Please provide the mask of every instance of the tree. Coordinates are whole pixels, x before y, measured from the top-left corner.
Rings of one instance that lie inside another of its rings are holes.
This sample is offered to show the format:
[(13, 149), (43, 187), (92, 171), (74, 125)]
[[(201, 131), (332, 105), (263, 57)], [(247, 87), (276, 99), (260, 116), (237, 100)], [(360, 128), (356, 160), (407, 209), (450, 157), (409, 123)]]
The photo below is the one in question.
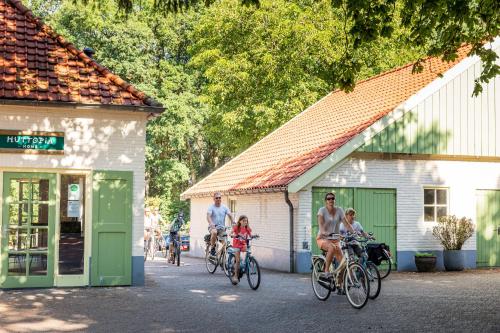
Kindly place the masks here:
[[(329, 92), (337, 79), (336, 63), (344, 56), (342, 31), (344, 24), (340, 10), (331, 10), (328, 2), (304, 1), (300, 4), (283, 0), (262, 0), (259, 8), (241, 6), (237, 0), (222, 0), (212, 5), (200, 19), (193, 32), (194, 45), (189, 49), (192, 55), (191, 65), (203, 73), (206, 80), (202, 90), (203, 101), (210, 106), (208, 119), (204, 131), (207, 141), (218, 145), (218, 151), (213, 156), (223, 160), (238, 153), (285, 122)], [(401, 42), (384, 38), (377, 43), (368, 43), (356, 51), (355, 58), (366, 65), (357, 74), (359, 78), (365, 78), (418, 58), (418, 50), (407, 49)]]
[[(474, 92), (476, 96), (482, 90), (481, 85), (500, 73), (500, 68), (495, 62), (498, 57), (487, 45), (499, 35), (500, 23), (500, 3), (496, 0), (372, 0), (368, 1), (350, 0), (318, 0), (310, 2), (326, 2), (331, 3), (332, 10), (340, 9), (344, 15), (344, 56), (334, 61), (333, 84), (347, 91), (354, 89), (356, 79), (365, 64), (356, 57), (357, 50), (367, 44), (392, 37), (396, 27), (410, 30), (409, 43), (415, 47), (423, 47), (425, 51), (424, 56), (439, 56), (444, 60), (449, 61), (456, 58), (458, 48), (465, 43), (472, 45), (469, 55), (479, 55), (484, 63), (481, 75), (476, 81)], [(209, 5), (219, 2), (212, 0), (154, 0), (155, 7), (164, 14), (186, 10), (191, 5), (202, 3)], [(115, 0), (124, 11), (131, 11), (134, 4), (141, 3), (141, 0)], [(239, 0), (240, 4), (260, 6), (263, 1), (255, 0)], [(423, 56), (415, 62), (414, 71), (421, 71), (424, 60)], [(297, 0), (292, 2), (300, 4), (305, 1)], [(80, 0), (86, 2), (91, 2), (96, 0)]]

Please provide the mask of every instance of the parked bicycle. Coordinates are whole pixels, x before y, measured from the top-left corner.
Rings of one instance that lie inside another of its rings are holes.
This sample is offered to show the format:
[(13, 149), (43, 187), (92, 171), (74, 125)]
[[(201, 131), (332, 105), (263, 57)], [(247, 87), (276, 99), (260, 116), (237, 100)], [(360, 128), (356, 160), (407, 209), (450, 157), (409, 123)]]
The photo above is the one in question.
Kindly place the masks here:
[[(349, 253), (349, 248), (355, 243), (355, 236), (349, 235), (340, 240), (343, 257), (340, 263), (335, 267), (335, 263), (331, 265), (328, 269), (332, 274), (331, 278), (325, 277), (321, 274), (325, 271), (326, 260), (324, 250), (322, 255), (312, 255), (312, 271), (311, 278), (313, 290), (317, 298), (323, 301), (327, 300), (331, 293), (338, 288), (337, 283), (343, 275), (343, 287), (341, 291), (345, 292), (347, 298), (350, 304), (355, 308), (360, 309), (366, 304), (370, 293), (370, 286), (367, 274), (364, 268), (358, 263), (357, 263)], [(336, 234), (331, 234), (328, 239), (339, 239), (340, 235)]]
[(227, 259), (227, 251), (230, 246), (230, 244), (228, 240), (227, 231), (230, 228), (225, 226), (224, 231), (225, 231), (222, 236), (218, 236), (215, 246), (216, 254), (214, 255), (211, 254), (210, 234), (205, 235), (204, 239), (206, 244), (206, 249), (205, 260), (207, 271), (212, 274), (216, 271), (217, 267), (220, 266), (226, 276), (228, 276)]
[[(261, 275), (259, 266), (257, 260), (252, 255), (250, 243), (251, 240), (259, 238), (259, 235), (254, 235), (248, 238), (244, 238), (240, 236), (234, 237), (241, 240), (246, 241), (246, 253), (245, 260), (242, 262), (240, 261), (238, 276), (238, 282), (241, 278), (245, 273), (247, 276), (247, 278), (250, 288), (254, 290), (258, 289), (261, 279)], [(228, 276), (233, 284), (232, 278), (233, 274), (236, 274), (235, 270), (236, 260), (234, 253), (235, 248), (231, 247), (228, 250), (228, 270), (229, 274)]]
[(171, 242), (172, 244), (170, 249), (169, 247), (170, 256), (168, 262), (172, 263), (173, 264), (177, 263), (177, 266), (180, 266), (181, 245), (181, 240), (180, 235), (179, 233), (171, 233), (172, 237)]

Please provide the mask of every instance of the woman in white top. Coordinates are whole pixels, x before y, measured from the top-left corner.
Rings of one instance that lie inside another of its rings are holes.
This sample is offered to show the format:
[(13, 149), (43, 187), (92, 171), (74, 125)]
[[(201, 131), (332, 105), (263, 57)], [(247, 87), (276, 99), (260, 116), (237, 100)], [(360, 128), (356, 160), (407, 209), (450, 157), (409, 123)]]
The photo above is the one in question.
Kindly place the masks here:
[[(327, 276), (330, 278), (329, 269), (334, 256), (340, 264), (342, 257), (342, 253), (338, 237), (340, 225), (345, 218), (344, 211), (339, 207), (335, 207), (335, 194), (330, 192), (325, 195), (325, 206), (320, 208), (317, 215), (319, 229), (317, 237), (317, 245), (326, 252), (326, 264), (324, 269)], [(331, 234), (337, 235), (337, 239), (332, 239)]]

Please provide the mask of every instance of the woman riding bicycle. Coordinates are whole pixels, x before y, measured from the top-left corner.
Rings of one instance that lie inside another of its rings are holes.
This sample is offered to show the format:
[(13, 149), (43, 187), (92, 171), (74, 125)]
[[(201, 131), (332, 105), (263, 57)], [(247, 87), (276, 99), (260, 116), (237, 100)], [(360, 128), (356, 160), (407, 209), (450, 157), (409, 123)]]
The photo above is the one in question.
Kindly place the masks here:
[(240, 262), (240, 252), (246, 252), (246, 239), (251, 238), (251, 229), (248, 224), (248, 219), (246, 215), (241, 215), (238, 220), (236, 225), (232, 229), (231, 237), (233, 237), (233, 244), (232, 246), (234, 250), (235, 259), (236, 259), (235, 263), (235, 267), (234, 274), (232, 277), (232, 284), (238, 284), (238, 278)]
[(335, 207), (335, 194), (330, 192), (325, 195), (325, 206), (320, 208), (317, 214), (317, 217), (319, 229), (316, 241), (319, 248), (326, 252), (324, 272), (322, 275), (323, 278), (332, 278), (329, 269), (334, 257), (340, 263), (343, 257), (339, 239), (331, 239), (331, 234), (338, 235), (341, 222), (345, 219), (344, 211), (339, 207)]

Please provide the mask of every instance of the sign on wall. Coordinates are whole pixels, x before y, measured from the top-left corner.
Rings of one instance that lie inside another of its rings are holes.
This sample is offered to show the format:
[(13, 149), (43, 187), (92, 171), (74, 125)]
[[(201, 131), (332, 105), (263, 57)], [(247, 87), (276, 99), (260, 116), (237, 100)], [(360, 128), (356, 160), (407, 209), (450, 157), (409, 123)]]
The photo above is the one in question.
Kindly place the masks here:
[(64, 154), (64, 132), (41, 132), (27, 131), (5, 130), (0, 130), (0, 152), (9, 153), (48, 154)]
[(81, 217), (80, 210), (80, 185), (78, 184), (69, 184), (68, 187), (68, 193), (67, 212), (67, 216), (70, 217)]

